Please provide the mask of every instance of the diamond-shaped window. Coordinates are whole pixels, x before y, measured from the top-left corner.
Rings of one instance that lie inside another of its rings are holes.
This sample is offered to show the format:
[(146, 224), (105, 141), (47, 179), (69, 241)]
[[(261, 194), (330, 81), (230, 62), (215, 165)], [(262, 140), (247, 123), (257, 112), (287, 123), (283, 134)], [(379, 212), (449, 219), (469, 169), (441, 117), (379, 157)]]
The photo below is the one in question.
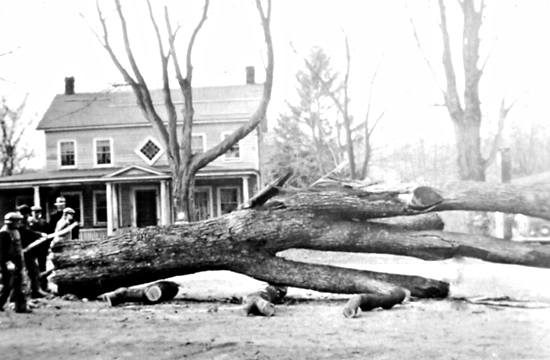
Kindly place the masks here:
[(150, 160), (152, 160), (160, 151), (160, 149), (153, 141), (149, 140), (146, 143), (140, 150), (141, 153)]
[(149, 138), (144, 142), (142, 146), (136, 149), (136, 153), (142, 157), (147, 163), (152, 164), (161, 156), (163, 151), (159, 143), (152, 138)]

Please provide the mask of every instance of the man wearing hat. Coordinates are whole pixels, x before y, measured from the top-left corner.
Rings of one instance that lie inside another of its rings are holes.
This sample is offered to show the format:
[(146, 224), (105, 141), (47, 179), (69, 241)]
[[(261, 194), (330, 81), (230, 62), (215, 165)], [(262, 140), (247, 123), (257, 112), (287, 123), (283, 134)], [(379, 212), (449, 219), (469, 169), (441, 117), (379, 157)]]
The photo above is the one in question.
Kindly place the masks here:
[[(66, 199), (63, 197), (57, 197), (55, 203), (56, 209), (50, 214), (50, 218), (49, 223), (50, 227), (48, 233), (52, 233), (56, 232), (57, 224), (64, 216), (63, 210), (66, 208)], [(72, 239), (79, 239), (79, 228), (77, 225), (72, 231)]]
[[(31, 229), (38, 232), (43, 233), (47, 233), (49, 230), (49, 225), (47, 221), (43, 218), (42, 213), (42, 209), (39, 205), (35, 205), (31, 207), (32, 214), (29, 220), (29, 224)], [(49, 251), (49, 243), (44, 243), (43, 245), (36, 248), (36, 257), (38, 264), (39, 271), (42, 273), (46, 271), (46, 266), (47, 258)], [(42, 290), (47, 291), (47, 279), (42, 277), (39, 281)]]
[(63, 210), (66, 206), (66, 199), (63, 197), (57, 197), (55, 202), (54, 205), (56, 208), (53, 212), (50, 213), (49, 224), (49, 229), (48, 233), (52, 233), (55, 232), (56, 225), (59, 220), (63, 217)]
[[(37, 259), (38, 255), (38, 249), (42, 247), (38, 247), (30, 251), (25, 251), (24, 254), (25, 265), (30, 280), (31, 290), (31, 298), (41, 298), (48, 295), (41, 289), (40, 282), (40, 271)], [(39, 232), (32, 230), (29, 221), (31, 213), (31, 208), (27, 205), (22, 205), (16, 208), (22, 217), (20, 228), (18, 230), (20, 234), (22, 248), (26, 249), (30, 244), (39, 239), (48, 235), (45, 233)]]
[[(71, 207), (67, 207), (63, 209), (63, 217), (58, 221), (56, 225), (55, 232), (60, 232), (64, 229), (68, 227), (75, 222), (74, 217), (75, 213), (74, 209), (70, 208)], [(62, 240), (70, 240), (74, 238), (72, 231), (69, 231), (65, 234), (61, 235), (57, 235), (53, 241)]]
[(10, 212), (4, 216), (4, 225), (0, 230), (0, 269), (2, 276), (2, 288), (0, 291), (0, 312), (2, 310), (11, 293), (15, 304), (15, 311), (18, 313), (30, 313), (31, 311), (28, 307), (24, 291), (23, 276), (24, 260), (20, 234), (18, 230), (21, 225), (22, 215), (16, 212)]

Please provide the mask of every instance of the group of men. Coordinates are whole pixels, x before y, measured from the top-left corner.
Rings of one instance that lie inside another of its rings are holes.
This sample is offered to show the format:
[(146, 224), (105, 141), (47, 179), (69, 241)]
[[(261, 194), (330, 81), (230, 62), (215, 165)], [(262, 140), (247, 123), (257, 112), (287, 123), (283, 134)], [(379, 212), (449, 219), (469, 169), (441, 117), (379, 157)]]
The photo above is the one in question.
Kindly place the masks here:
[(14, 212), (7, 213), (4, 218), (4, 225), (0, 230), (0, 264), (2, 288), (0, 290), (0, 311), (4, 311), (4, 306), (8, 300), (14, 303), (14, 310), (18, 313), (27, 313), (32, 312), (27, 303), (27, 295), (23, 279), (26, 272), (30, 281), (30, 297), (35, 298), (42, 298), (48, 295), (47, 281), (43, 275), (47, 270), (47, 258), (51, 242), (64, 239), (78, 239), (79, 235), (78, 224), (74, 219), (75, 211), (71, 208), (66, 206), (66, 200), (62, 197), (58, 197), (55, 202), (56, 210), (50, 214), (49, 223), (42, 215), (42, 208), (37, 205), (30, 207), (26, 205), (18, 206)]

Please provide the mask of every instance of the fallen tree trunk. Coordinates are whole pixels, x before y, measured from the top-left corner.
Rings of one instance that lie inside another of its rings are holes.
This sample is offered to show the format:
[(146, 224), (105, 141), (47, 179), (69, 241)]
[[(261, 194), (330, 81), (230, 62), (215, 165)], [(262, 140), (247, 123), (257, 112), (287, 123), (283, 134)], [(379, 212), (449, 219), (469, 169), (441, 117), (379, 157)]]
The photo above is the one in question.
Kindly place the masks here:
[[(510, 243), (486, 237), (449, 233), (433, 229), (440, 228), (440, 224), (428, 213), (449, 205), (452, 199), (432, 188), (420, 187), (398, 191), (373, 191), (345, 184), (345, 186), (299, 191), (283, 191), (281, 195), (268, 201), (267, 196), (258, 198), (253, 206), (215, 219), (183, 225), (139, 229), (119, 237), (95, 241), (62, 241), (52, 245), (53, 261), (56, 270), (50, 279), (58, 286), (58, 293), (69, 293), (90, 298), (114, 289), (207, 270), (231, 270), (271, 283), (337, 293), (391, 294), (399, 287), (407, 288), (414, 297), (446, 297), (450, 288), (447, 283), (422, 277), (381, 273), (290, 261), (276, 256), (278, 252), (293, 248), (356, 252), (382, 253), (411, 256), (427, 260), (440, 260), (462, 255), (490, 261), (550, 268), (550, 249)], [(515, 199), (507, 198), (507, 204), (519, 200), (529, 202), (529, 189), (514, 188)], [(478, 208), (479, 199), (470, 199), (464, 194), (461, 200), (461, 209)], [(385, 217), (422, 215), (408, 224)], [(532, 204), (544, 214), (545, 209), (536, 196)], [(451, 210), (458, 210), (456, 203)]]

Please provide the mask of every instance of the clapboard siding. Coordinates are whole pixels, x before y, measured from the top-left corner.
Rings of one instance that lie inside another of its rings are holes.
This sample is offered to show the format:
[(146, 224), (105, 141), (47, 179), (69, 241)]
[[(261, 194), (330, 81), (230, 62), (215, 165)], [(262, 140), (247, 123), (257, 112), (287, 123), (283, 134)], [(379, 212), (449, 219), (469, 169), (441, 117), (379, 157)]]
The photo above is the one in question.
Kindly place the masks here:
[[(58, 145), (60, 141), (74, 140), (76, 144), (76, 169), (91, 169), (96, 167), (95, 158), (94, 139), (112, 139), (112, 166), (117, 168), (133, 165), (142, 165), (161, 166), (168, 165), (166, 152), (155, 162), (151, 165), (136, 153), (150, 137), (163, 147), (151, 127), (142, 127), (129, 127), (104, 130), (77, 130), (58, 132), (48, 132), (46, 138), (46, 168), (50, 170), (59, 170), (59, 150)], [(216, 159), (213, 164), (231, 169), (248, 168), (258, 168), (258, 145), (256, 132), (254, 131), (239, 142), (241, 159), (237, 160), (226, 161), (223, 155)], [(194, 126), (194, 133), (205, 135), (207, 149), (214, 147), (221, 141), (224, 134), (235, 130), (243, 122), (229, 122), (225, 123), (199, 123)]]

